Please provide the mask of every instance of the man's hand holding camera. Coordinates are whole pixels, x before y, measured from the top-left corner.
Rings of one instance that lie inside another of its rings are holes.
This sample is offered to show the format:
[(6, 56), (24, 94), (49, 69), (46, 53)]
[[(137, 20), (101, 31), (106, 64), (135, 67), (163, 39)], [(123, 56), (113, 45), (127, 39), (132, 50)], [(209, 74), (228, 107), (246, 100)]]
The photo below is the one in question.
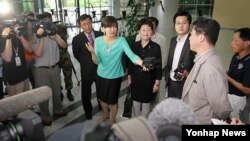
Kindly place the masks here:
[[(44, 35), (45, 31), (46, 30), (42, 27), (40, 27), (39, 29), (38, 27), (37, 33), (37, 37), (39, 38), (46, 37)], [(57, 34), (55, 34), (47, 36), (52, 40), (56, 41), (57, 37)]]
[(44, 37), (45, 30), (43, 30), (45, 29), (41, 27), (37, 29), (37, 33), (36, 34), (37, 38), (41, 38)]
[(57, 34), (48, 36), (51, 40), (53, 40), (57, 42), (58, 36)]
[(174, 78), (178, 81), (182, 81), (186, 79), (185, 78), (189, 75), (188, 74), (187, 70), (183, 70), (182, 72), (176, 72), (174, 77), (176, 77)]
[(185, 80), (185, 79), (188, 75), (188, 70), (187, 72), (186, 68), (184, 64), (182, 64), (173, 72), (175, 72), (174, 77), (177, 81), (181, 81)]

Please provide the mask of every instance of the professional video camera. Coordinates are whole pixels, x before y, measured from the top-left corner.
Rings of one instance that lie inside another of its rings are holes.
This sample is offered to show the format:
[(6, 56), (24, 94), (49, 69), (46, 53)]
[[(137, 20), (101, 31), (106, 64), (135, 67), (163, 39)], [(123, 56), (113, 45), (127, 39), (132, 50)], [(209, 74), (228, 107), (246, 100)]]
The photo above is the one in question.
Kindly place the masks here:
[(181, 65), (180, 65), (173, 71), (175, 72), (174, 77), (177, 81), (181, 81), (182, 80), (182, 76), (181, 73), (183, 73), (186, 68), (186, 67), (182, 62)]
[[(37, 18), (38, 19), (34, 19), (34, 22), (36, 29), (35, 31), (37, 31), (38, 28), (42, 28), (46, 31), (42, 34), (42, 36), (37, 35), (38, 39), (39, 38), (47, 36), (52, 36), (56, 34), (56, 27), (54, 23), (52, 21), (48, 16), (49, 15), (44, 14), (40, 14), (36, 16)], [(32, 21), (32, 19), (29, 20)]]
[(0, 122), (0, 140), (3, 141), (44, 141), (44, 137), (43, 126), (41, 120), (41, 119), (38, 115), (33, 112), (29, 110), (28, 110), (19, 114), (17, 117), (6, 120), (8, 121)]
[(47, 100), (52, 96), (52, 92), (50, 88), (46, 86), (43, 86), (32, 90), (17, 94), (17, 95), (7, 97), (1, 100), (0, 101), (0, 141), (44, 141), (44, 135), (42, 121), (40, 117), (36, 114), (28, 109), (35, 105), (36, 105)]
[(1, 37), (7, 38), (12, 36), (16, 36), (16, 35), (18, 36), (23, 35), (25, 31), (23, 30), (25, 30), (23, 24), (15, 19), (15, 18), (11, 19), (0, 19), (0, 31), (2, 32), (4, 28), (9, 27), (11, 30), (10, 35), (6, 36), (1, 35), (3, 36)]

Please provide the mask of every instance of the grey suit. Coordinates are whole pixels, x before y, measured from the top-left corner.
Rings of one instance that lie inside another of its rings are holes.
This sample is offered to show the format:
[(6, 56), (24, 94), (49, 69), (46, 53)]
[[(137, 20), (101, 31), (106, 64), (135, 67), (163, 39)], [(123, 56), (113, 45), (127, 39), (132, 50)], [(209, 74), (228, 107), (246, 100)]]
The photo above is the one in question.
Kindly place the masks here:
[[(170, 72), (172, 68), (173, 61), (175, 49), (176, 49), (177, 41), (177, 36), (176, 36), (171, 39), (169, 53), (167, 60), (167, 62), (165, 74), (166, 88), (168, 85), (168, 97), (174, 97), (181, 98), (182, 90), (184, 83), (184, 81), (179, 82), (175, 82), (170, 79)], [(181, 64), (185, 64), (185, 67), (188, 72), (192, 69), (194, 63), (193, 61), (196, 53), (190, 50), (189, 35), (188, 36), (183, 46), (183, 47), (178, 64), (179, 67)]]
[(227, 96), (228, 92), (228, 85), (227, 76), (224, 69), (220, 59), (215, 53), (214, 49), (211, 49), (204, 54), (196, 57), (194, 66), (188, 76), (185, 82), (183, 89), (182, 98), (184, 102), (190, 105), (193, 109), (201, 124), (211, 124), (211, 118), (216, 117), (221, 118), (219, 119), (224, 119), (228, 118), (232, 110), (229, 100)]

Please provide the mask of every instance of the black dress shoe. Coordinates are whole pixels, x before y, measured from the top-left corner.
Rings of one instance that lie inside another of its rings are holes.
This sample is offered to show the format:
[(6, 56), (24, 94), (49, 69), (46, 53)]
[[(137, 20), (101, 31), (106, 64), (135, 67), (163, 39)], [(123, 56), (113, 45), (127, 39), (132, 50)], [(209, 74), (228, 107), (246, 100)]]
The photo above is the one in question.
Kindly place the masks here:
[(67, 97), (69, 100), (70, 101), (74, 101), (74, 97), (71, 92), (71, 90), (68, 90), (67, 93)]
[(68, 114), (66, 112), (62, 111), (58, 113), (53, 114), (55, 115), (53, 116), (57, 118), (65, 116)]
[(86, 120), (91, 120), (92, 118), (92, 112), (85, 112), (85, 116)]
[(52, 121), (42, 121), (42, 124), (45, 126), (51, 126), (52, 125)]
[(42, 124), (45, 126), (51, 126), (52, 124), (52, 118), (42, 118)]

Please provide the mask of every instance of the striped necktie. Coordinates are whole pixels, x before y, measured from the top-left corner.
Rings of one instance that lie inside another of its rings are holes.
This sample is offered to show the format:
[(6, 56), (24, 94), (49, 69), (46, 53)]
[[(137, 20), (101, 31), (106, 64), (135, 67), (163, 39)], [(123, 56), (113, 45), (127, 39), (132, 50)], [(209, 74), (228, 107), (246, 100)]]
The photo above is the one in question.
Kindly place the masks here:
[(88, 36), (89, 44), (93, 46), (94, 48), (94, 40), (92, 34), (88, 34)]

